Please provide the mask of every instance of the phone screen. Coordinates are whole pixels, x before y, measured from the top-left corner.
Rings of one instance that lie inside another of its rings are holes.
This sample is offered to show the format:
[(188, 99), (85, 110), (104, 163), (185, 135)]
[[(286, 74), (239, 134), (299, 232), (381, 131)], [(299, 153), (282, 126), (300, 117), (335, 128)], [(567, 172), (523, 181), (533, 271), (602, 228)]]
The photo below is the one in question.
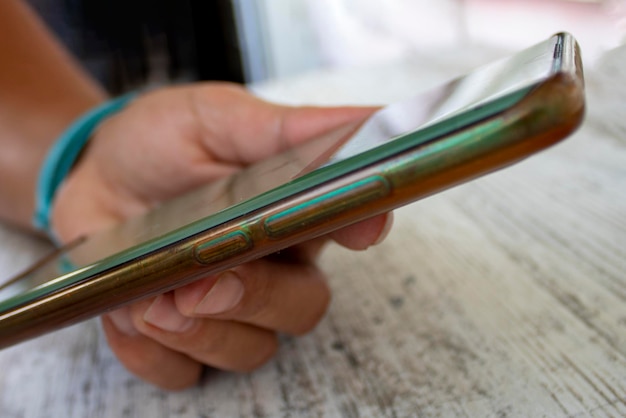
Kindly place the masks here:
[(249, 213), (266, 205), (367, 165), (378, 160), (417, 146), (466, 124), (497, 114), (519, 101), (536, 85), (558, 70), (560, 34), (514, 56), (483, 67), (468, 75), (399, 103), (383, 108), (368, 119), (356, 132), (340, 137), (329, 135), (247, 168), (232, 176), (219, 180), (182, 197), (166, 203), (146, 215), (130, 220), (119, 226), (94, 235), (63, 249), (24, 274), (0, 283), (0, 310), (84, 279), (113, 265), (133, 260), (155, 249)]

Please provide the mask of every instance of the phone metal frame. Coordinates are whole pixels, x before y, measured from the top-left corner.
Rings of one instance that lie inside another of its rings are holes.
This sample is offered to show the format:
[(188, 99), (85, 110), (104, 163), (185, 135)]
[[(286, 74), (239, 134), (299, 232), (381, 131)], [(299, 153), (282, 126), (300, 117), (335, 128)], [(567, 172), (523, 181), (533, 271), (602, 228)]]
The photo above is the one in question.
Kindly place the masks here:
[(8, 346), (115, 309), (132, 302), (168, 291), (207, 276), (277, 251), (400, 206), (514, 163), (563, 139), (581, 123), (585, 107), (582, 65), (578, 46), (570, 34), (555, 34), (554, 66), (551, 76), (537, 85), (509, 94), (485, 105), (409, 134), (402, 140), (361, 154), (357, 165), (350, 159), (315, 171), (281, 187), (154, 240), (59, 278), (52, 282), (0, 302), (0, 348)]

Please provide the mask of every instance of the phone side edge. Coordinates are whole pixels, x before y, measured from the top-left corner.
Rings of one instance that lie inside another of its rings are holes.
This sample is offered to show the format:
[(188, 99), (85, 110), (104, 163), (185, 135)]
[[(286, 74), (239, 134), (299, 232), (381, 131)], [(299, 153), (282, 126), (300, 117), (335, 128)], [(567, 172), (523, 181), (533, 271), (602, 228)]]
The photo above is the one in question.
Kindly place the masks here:
[[(582, 78), (568, 72), (558, 74), (528, 95), (514, 108), (476, 123), (434, 142), (386, 159), (382, 162), (362, 169), (356, 173), (348, 174), (309, 193), (301, 193), (271, 207), (261, 209), (244, 224), (234, 221), (220, 226), (214, 231), (205, 232), (173, 244), (156, 252), (102, 273), (88, 282), (82, 282), (44, 297), (32, 303), (0, 314), (0, 348), (5, 347), (94, 316), (134, 301), (162, 292), (289, 246), (430, 195), (439, 191), (511, 164), (559, 141), (573, 131), (581, 121), (584, 113), (584, 96)], [(374, 209), (356, 206), (348, 208), (345, 212), (334, 213), (329, 219), (311, 224), (300, 231), (281, 238), (268, 236), (265, 224), (269, 217), (316, 199), (322, 201), (335, 191), (354, 183), (374, 178), (383, 178), (375, 187), (379, 191), (369, 203)], [(196, 249), (199, 244), (243, 228), (255, 245), (263, 248), (257, 252), (244, 252), (207, 266), (198, 261)], [(559, 92), (555, 107), (535, 106), (546, 102), (546, 97), (554, 98)], [(490, 139), (506, 140), (507, 145), (494, 149)], [(455, 146), (461, 141), (465, 143), (465, 149)], [(109, 294), (111, 298), (102, 298), (102, 294)]]

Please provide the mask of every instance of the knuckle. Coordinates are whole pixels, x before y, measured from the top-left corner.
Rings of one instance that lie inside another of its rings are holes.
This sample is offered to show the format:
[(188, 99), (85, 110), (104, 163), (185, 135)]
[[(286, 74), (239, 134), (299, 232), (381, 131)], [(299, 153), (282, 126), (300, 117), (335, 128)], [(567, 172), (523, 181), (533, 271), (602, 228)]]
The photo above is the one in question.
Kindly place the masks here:
[(189, 334), (185, 336), (185, 341), (184, 343), (186, 352), (202, 353), (208, 355), (219, 353), (227, 349), (230, 345), (231, 335), (229, 322), (216, 320), (205, 320), (204, 325), (193, 330)]
[(329, 288), (324, 282), (324, 286), (320, 288), (320, 292), (318, 296), (318, 300), (310, 315), (303, 317), (295, 326), (292, 332), (293, 335), (300, 336), (311, 332), (319, 323), (325, 315), (330, 304), (331, 298), (331, 293)]
[(277, 335), (269, 332), (267, 337), (255, 347), (255, 351), (256, 355), (247, 357), (241, 363), (236, 369), (240, 372), (250, 372), (255, 370), (266, 364), (268, 362), (276, 355), (279, 347), (279, 343)]
[(152, 373), (154, 368), (154, 364), (158, 364), (159, 359), (146, 359), (145, 354), (138, 350), (131, 352), (127, 353), (123, 358), (119, 357), (120, 362), (132, 373), (137, 376), (143, 377)]

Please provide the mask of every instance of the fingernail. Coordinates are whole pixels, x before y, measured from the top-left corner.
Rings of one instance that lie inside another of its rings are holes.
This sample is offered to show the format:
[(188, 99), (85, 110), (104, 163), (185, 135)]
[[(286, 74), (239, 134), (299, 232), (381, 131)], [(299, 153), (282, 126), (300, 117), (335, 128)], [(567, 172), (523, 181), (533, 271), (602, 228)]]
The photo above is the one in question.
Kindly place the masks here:
[(128, 307), (124, 307), (111, 312), (106, 315), (110, 320), (118, 331), (123, 334), (130, 337), (138, 335), (138, 332), (133, 323), (130, 315), (130, 311)]
[(222, 274), (214, 285), (204, 298), (199, 303), (193, 312), (206, 315), (212, 314), (216, 314), (228, 311), (237, 305), (243, 296), (244, 290), (243, 284), (238, 276), (232, 272), (227, 272)]
[(150, 307), (148, 308), (143, 317), (144, 321), (155, 327), (159, 328), (166, 331), (180, 333), (188, 330), (194, 325), (194, 319), (182, 315), (175, 305), (173, 297), (171, 294), (164, 294), (157, 297)]
[(384, 241), (384, 240), (389, 234), (394, 222), (394, 216), (393, 212), (389, 212), (388, 214), (387, 212), (387, 218), (385, 224), (382, 229), (377, 239), (376, 240), (373, 245), (377, 245)]

